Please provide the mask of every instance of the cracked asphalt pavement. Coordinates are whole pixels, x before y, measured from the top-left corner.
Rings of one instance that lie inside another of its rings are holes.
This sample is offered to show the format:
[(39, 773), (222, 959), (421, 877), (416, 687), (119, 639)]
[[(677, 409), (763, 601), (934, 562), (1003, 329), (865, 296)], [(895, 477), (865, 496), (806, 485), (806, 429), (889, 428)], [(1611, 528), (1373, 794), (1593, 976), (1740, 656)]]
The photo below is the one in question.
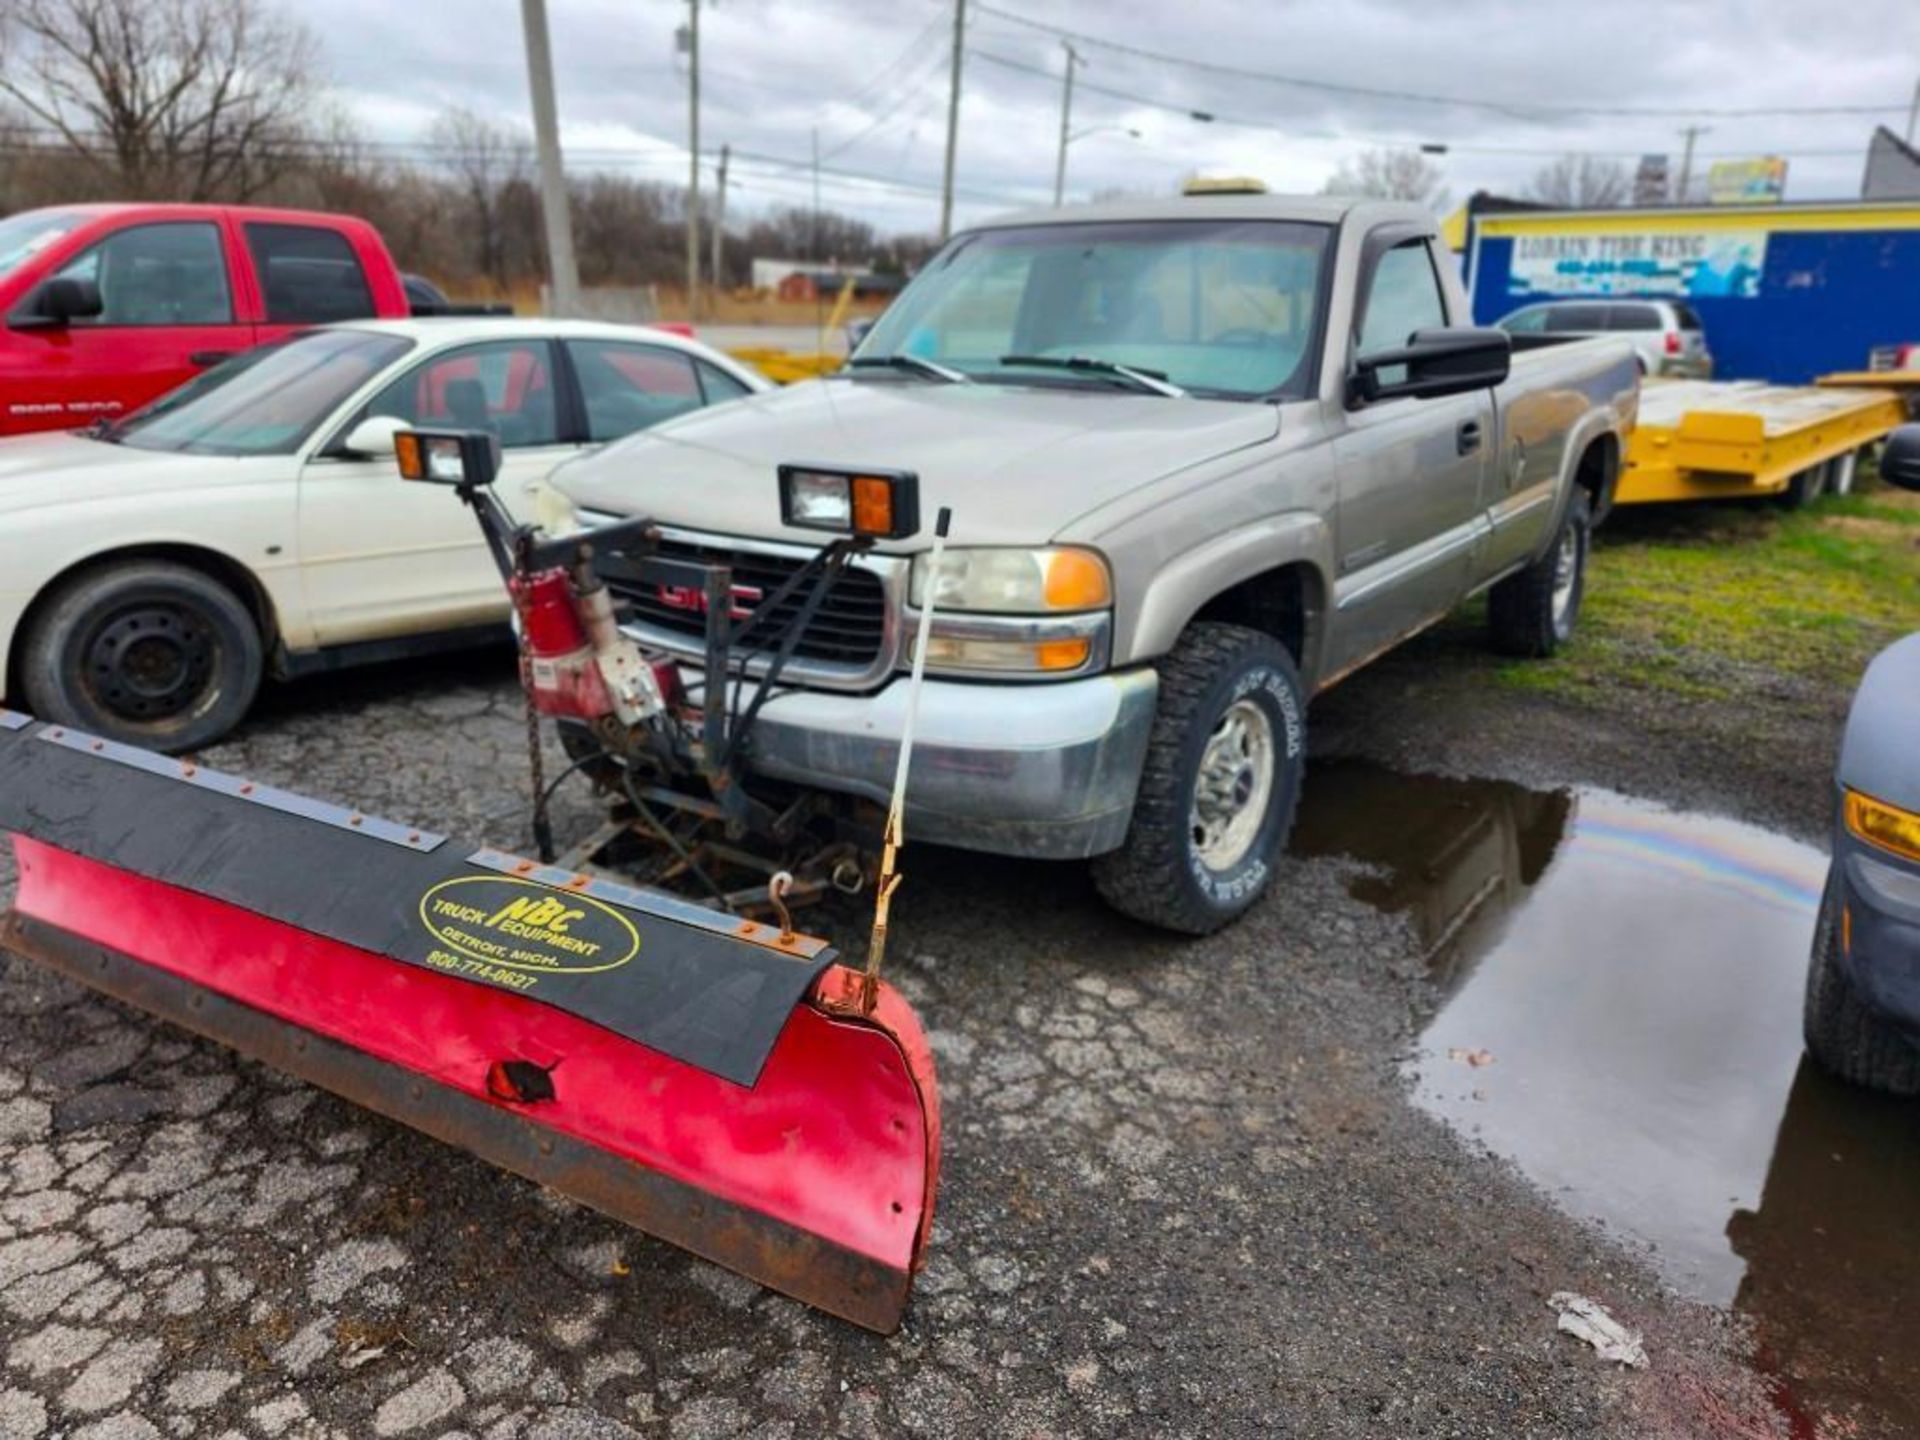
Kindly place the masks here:
[[(1115, 918), (1098, 903), (1082, 869), (909, 848), (891, 971), (933, 1032), (948, 1128), (937, 1229), (905, 1328), (889, 1340), (856, 1331), (456, 1152), (3, 955), (0, 959), (0, 1435), (9, 1440), (417, 1436), (427, 1440), (773, 1440), (809, 1436), (1754, 1436), (1776, 1433), (1737, 1324), (1665, 1291), (1639, 1257), (1583, 1225), (1408, 1103), (1401, 1065), (1431, 999), (1408, 925), (1350, 897), (1351, 862), (1288, 859), (1273, 896), (1240, 925), (1204, 942), (1176, 941)], [(509, 656), (491, 652), (283, 687), (209, 764), (476, 840), (525, 848), (523, 720)], [(1703, 799), (1817, 832), (1819, 813), (1736, 776), (1719, 793), (1680, 752), (1649, 758), (1633, 733), (1445, 677), (1431, 644), (1359, 677), (1315, 707), (1314, 749), (1439, 768), (1594, 781), (1658, 798)], [(1652, 1370), (1619, 1372), (1555, 1331), (1547, 1296), (1563, 1289), (1593, 1296), (1646, 1334)], [(845, 903), (806, 916), (857, 951), (866, 912)], [(558, 815), (564, 834), (592, 816), (582, 791)]]

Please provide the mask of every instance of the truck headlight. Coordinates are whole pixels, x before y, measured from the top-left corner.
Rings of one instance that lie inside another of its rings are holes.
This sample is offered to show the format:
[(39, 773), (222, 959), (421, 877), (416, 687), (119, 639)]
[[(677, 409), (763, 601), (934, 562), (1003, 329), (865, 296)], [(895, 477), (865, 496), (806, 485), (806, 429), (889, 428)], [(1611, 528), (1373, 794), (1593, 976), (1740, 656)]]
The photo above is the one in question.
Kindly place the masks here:
[(927, 596), (927, 556), (915, 557), (910, 584), (911, 600), (916, 609), (931, 601), (936, 613), (947, 611), (1032, 615), (1103, 609), (1112, 603), (1111, 575), (1105, 560), (1094, 551), (1070, 546), (1033, 550), (965, 547), (945, 550), (934, 595)]
[(1844, 817), (1847, 828), (1858, 838), (1909, 860), (1920, 862), (1920, 816), (1848, 788), (1844, 796)]

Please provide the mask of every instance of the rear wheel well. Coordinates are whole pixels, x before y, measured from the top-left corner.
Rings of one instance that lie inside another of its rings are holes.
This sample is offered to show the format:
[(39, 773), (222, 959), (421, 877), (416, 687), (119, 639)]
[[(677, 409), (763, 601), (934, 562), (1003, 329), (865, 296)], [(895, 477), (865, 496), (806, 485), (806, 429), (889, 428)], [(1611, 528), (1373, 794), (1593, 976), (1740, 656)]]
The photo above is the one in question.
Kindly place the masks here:
[(219, 552), (192, 545), (162, 543), (127, 547), (91, 556), (68, 567), (43, 585), (20, 619), (6, 663), (6, 694), (15, 697), (22, 695), (21, 659), (26, 641), (54, 596), (74, 579), (124, 561), (163, 560), (193, 568), (224, 585), (246, 606), (260, 632), (262, 646), (270, 655), (277, 636), (277, 624), (270, 599), (256, 577), (244, 565)]
[(1591, 503), (1592, 523), (1597, 526), (1611, 508), (1620, 470), (1620, 443), (1618, 437), (1609, 432), (1596, 437), (1583, 450), (1574, 473), (1574, 483), (1588, 491)]
[(1244, 626), (1275, 637), (1288, 651), (1303, 675), (1312, 672), (1316, 637), (1324, 605), (1323, 588), (1317, 573), (1306, 563), (1293, 563), (1251, 576), (1210, 599), (1189, 622), (1217, 622)]

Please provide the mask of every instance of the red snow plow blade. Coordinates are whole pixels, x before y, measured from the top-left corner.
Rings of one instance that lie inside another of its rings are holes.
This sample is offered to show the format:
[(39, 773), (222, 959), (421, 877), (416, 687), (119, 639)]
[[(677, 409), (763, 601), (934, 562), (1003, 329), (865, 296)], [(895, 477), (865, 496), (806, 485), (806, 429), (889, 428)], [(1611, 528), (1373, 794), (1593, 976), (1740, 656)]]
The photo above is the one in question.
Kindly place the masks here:
[(931, 1224), (940, 1143), (932, 1056), (910, 1007), (884, 985), (872, 1009), (824, 942), (643, 890), (527, 862), (0, 711), (0, 830), (10, 833), (20, 875), (15, 906), (0, 922), (0, 946), (463, 1149), (805, 1302), (882, 1333), (898, 1326)]

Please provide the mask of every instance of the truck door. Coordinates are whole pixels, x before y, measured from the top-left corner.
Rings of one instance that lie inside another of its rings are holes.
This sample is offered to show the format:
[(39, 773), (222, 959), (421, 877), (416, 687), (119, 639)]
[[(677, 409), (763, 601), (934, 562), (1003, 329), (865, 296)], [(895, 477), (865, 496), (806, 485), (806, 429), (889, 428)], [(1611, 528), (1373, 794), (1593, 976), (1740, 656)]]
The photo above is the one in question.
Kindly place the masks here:
[[(1379, 651), (1452, 607), (1469, 588), (1474, 551), (1486, 532), (1481, 479), (1496, 438), (1491, 390), (1441, 398), (1398, 397), (1347, 408), (1345, 430), (1334, 446), (1338, 500), (1335, 524), (1337, 569), (1333, 670), (1342, 670)], [(1413, 332), (1450, 323), (1430, 242), (1417, 232), (1403, 238), (1392, 231), (1372, 237), (1363, 253), (1353, 334), (1354, 356), (1403, 347)]]
[[(301, 475), (300, 544), (304, 582), (318, 643), (332, 645), (432, 629), (455, 629), (507, 619), (506, 594), (470, 512), (447, 487), (403, 481), (391, 458), (368, 460), (321, 452)], [(552, 344), (545, 337), (470, 345), (431, 356), (401, 374), (336, 429), (339, 440), (366, 416), (391, 416), (414, 424), (487, 430), (500, 437), (503, 463), (495, 488), (515, 513), (530, 515), (529, 488), (580, 447), (560, 437), (574, 428), (564, 423)]]
[(133, 223), (113, 231), (59, 265), (48, 277), (90, 281), (100, 289), (101, 314), (43, 328), (14, 328), (8, 342), (26, 351), (20, 399), (52, 428), (71, 428), (129, 413), (251, 343), (252, 326), (237, 322), (221, 226), (211, 219)]
[(263, 321), (257, 334), (260, 342), (276, 339), (299, 326), (332, 323), (376, 317), (377, 309), (366, 270), (345, 233), (320, 225), (247, 220), (241, 225), (259, 293)]

